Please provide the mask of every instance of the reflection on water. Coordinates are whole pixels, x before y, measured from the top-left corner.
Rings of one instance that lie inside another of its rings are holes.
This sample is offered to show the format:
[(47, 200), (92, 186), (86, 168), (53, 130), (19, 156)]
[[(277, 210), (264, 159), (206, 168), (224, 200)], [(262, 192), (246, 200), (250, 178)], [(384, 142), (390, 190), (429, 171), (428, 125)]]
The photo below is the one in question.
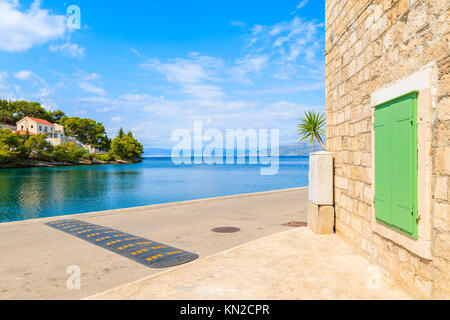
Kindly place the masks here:
[(307, 185), (308, 157), (281, 157), (279, 173), (273, 176), (260, 176), (260, 165), (174, 165), (169, 158), (151, 158), (137, 164), (49, 168), (7, 169), (0, 170), (0, 222), (31, 219), (36, 218), (130, 207), (210, 197), (297, 187)]

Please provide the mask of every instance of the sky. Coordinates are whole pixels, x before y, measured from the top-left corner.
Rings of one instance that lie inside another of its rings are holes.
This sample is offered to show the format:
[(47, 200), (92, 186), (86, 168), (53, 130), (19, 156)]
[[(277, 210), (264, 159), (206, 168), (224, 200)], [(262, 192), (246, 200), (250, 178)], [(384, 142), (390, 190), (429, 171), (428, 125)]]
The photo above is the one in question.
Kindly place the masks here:
[[(69, 116), (86, 117), (103, 123), (109, 135), (114, 136), (120, 127), (131, 131), (146, 147), (169, 148), (174, 145), (170, 138), (175, 129), (193, 129), (194, 121), (202, 121), (204, 128), (231, 129), (280, 129), (280, 145), (297, 142), (296, 125), (305, 110), (325, 111), (324, 53), (324, 0), (183, 0), (144, 0), (124, 1), (86, 0), (65, 2), (49, 0), (35, 1), (13, 0), (0, 0), (0, 99), (37, 101), (50, 110), (60, 109)], [(80, 8), (80, 29), (74, 29), (68, 21), (67, 8), (73, 4)]]

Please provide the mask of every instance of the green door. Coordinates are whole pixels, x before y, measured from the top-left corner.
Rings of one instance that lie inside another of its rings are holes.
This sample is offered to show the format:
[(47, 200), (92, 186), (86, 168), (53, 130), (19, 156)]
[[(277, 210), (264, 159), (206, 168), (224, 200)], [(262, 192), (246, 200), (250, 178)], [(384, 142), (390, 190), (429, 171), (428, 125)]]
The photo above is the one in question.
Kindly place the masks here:
[(374, 125), (375, 137), (375, 195), (374, 200), (376, 217), (378, 221), (407, 234), (412, 237), (417, 238), (417, 123), (417, 92), (414, 92), (375, 107), (375, 121)]

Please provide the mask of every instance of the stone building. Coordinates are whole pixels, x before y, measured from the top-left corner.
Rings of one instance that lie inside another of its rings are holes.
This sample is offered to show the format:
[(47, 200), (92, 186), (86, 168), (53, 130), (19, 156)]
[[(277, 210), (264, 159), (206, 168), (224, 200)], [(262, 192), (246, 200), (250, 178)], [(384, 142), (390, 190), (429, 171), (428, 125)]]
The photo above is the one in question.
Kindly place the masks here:
[(17, 132), (24, 135), (27, 131), (30, 135), (45, 134), (50, 142), (55, 145), (64, 143), (65, 134), (64, 132), (64, 128), (62, 125), (50, 123), (49, 121), (42, 119), (30, 117), (25, 117), (20, 120), (16, 123)]
[(45, 139), (54, 146), (61, 145), (68, 143), (73, 143), (79, 147), (84, 148), (88, 153), (92, 153), (99, 154), (106, 153), (106, 151), (92, 146), (84, 144), (77, 139), (77, 138), (66, 135), (64, 128), (65, 127), (61, 125), (56, 123), (50, 123), (49, 121), (42, 119), (30, 117), (25, 117), (17, 122), (16, 127), (12, 127), (12, 131), (24, 135), (27, 133), (31, 135), (45, 134), (47, 138)]
[(450, 58), (450, 2), (446, 0), (326, 0), (326, 89), (327, 149), (334, 155), (334, 195), (336, 232), (371, 261), (387, 272), (412, 295), (418, 298), (450, 298)]

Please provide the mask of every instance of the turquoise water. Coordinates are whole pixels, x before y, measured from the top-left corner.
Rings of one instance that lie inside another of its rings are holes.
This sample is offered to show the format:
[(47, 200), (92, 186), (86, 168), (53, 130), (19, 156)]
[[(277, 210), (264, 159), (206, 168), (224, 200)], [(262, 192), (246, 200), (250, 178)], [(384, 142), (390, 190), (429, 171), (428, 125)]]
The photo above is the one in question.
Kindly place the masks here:
[(260, 175), (260, 165), (205, 165), (174, 165), (170, 158), (148, 158), (141, 163), (125, 165), (111, 165), (20, 169), (0, 169), (0, 222), (13, 221), (130, 207), (221, 196), (306, 186), (308, 182), (308, 157), (280, 157), (280, 164), (278, 174), (271, 176)]

